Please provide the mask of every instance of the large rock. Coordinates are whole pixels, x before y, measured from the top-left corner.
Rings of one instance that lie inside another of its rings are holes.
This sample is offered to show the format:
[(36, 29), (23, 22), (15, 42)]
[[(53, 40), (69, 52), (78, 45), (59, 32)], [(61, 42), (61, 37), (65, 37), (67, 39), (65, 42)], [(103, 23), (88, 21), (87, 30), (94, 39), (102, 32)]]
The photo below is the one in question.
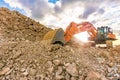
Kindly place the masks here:
[(97, 72), (91, 71), (92, 72), (88, 72), (87, 77), (85, 80), (108, 80), (104, 77), (106, 76), (101, 75)]
[(0, 71), (0, 76), (7, 74), (10, 70), (10, 68), (8, 67), (4, 68)]
[(68, 64), (66, 70), (71, 76), (78, 76), (78, 72), (77, 67), (75, 63), (71, 63), (73, 64)]

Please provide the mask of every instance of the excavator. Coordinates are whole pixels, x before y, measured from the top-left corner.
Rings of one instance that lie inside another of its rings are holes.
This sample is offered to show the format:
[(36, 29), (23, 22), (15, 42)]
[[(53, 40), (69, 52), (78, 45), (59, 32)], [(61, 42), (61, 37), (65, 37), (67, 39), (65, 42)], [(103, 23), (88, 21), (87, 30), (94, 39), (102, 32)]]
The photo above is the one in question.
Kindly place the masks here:
[(45, 34), (45, 37), (44, 35), (43, 40), (47, 40), (50, 44), (54, 44), (58, 43), (62, 45), (63, 45), (69, 42), (74, 35), (79, 33), (87, 31), (87, 32), (89, 35), (89, 36), (88, 40), (90, 41), (94, 41), (95, 46), (96, 44), (107, 43), (105, 42), (109, 40), (111, 42), (112, 40), (116, 40), (116, 37), (114, 33), (113, 35), (113, 32), (111, 28), (107, 26), (102, 26), (97, 28), (97, 29), (89, 22), (83, 22), (78, 24), (74, 22), (71, 22), (68, 26), (65, 31), (61, 28), (60, 28), (53, 30), (52, 30)]

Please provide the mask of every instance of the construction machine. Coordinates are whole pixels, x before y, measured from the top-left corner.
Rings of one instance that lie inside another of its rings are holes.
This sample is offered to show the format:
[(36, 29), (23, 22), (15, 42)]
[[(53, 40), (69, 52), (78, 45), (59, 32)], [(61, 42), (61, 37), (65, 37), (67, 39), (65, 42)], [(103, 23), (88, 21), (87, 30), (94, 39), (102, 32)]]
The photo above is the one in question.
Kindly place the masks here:
[(47, 40), (50, 44), (54, 44), (58, 43), (62, 45), (63, 45), (69, 42), (74, 35), (79, 33), (87, 31), (87, 32), (89, 35), (88, 40), (90, 41), (94, 41), (95, 44), (104, 43), (108, 40), (115, 40), (116, 38), (115, 34), (113, 34), (113, 32), (111, 28), (107, 26), (98, 27), (97, 29), (93, 26), (94, 25), (88, 22), (83, 22), (78, 24), (74, 22), (71, 22), (68, 27), (67, 27), (65, 31), (61, 28), (59, 28), (48, 32), (48, 34), (47, 32), (43, 38), (43, 40)]

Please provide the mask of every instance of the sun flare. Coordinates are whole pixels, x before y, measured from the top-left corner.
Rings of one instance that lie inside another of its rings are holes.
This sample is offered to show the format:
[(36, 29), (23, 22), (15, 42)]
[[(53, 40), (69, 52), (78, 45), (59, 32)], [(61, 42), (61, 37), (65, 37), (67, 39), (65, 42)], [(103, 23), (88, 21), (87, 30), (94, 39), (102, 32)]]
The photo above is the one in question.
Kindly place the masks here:
[(75, 38), (83, 42), (88, 42), (89, 40), (88, 39), (89, 35), (87, 31), (83, 32), (82, 32), (74, 35)]

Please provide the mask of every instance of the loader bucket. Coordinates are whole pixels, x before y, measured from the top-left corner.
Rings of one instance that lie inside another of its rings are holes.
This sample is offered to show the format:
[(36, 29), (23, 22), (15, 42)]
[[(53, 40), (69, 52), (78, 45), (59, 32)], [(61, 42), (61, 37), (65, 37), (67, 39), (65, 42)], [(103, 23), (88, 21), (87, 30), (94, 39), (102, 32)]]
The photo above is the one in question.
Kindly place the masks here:
[(46, 36), (43, 37), (43, 41), (44, 40), (48, 41), (48, 43), (53, 44), (60, 43), (58, 44), (64, 45), (65, 44), (64, 33), (63, 29), (61, 28), (58, 29), (50, 31), (44, 35)]

